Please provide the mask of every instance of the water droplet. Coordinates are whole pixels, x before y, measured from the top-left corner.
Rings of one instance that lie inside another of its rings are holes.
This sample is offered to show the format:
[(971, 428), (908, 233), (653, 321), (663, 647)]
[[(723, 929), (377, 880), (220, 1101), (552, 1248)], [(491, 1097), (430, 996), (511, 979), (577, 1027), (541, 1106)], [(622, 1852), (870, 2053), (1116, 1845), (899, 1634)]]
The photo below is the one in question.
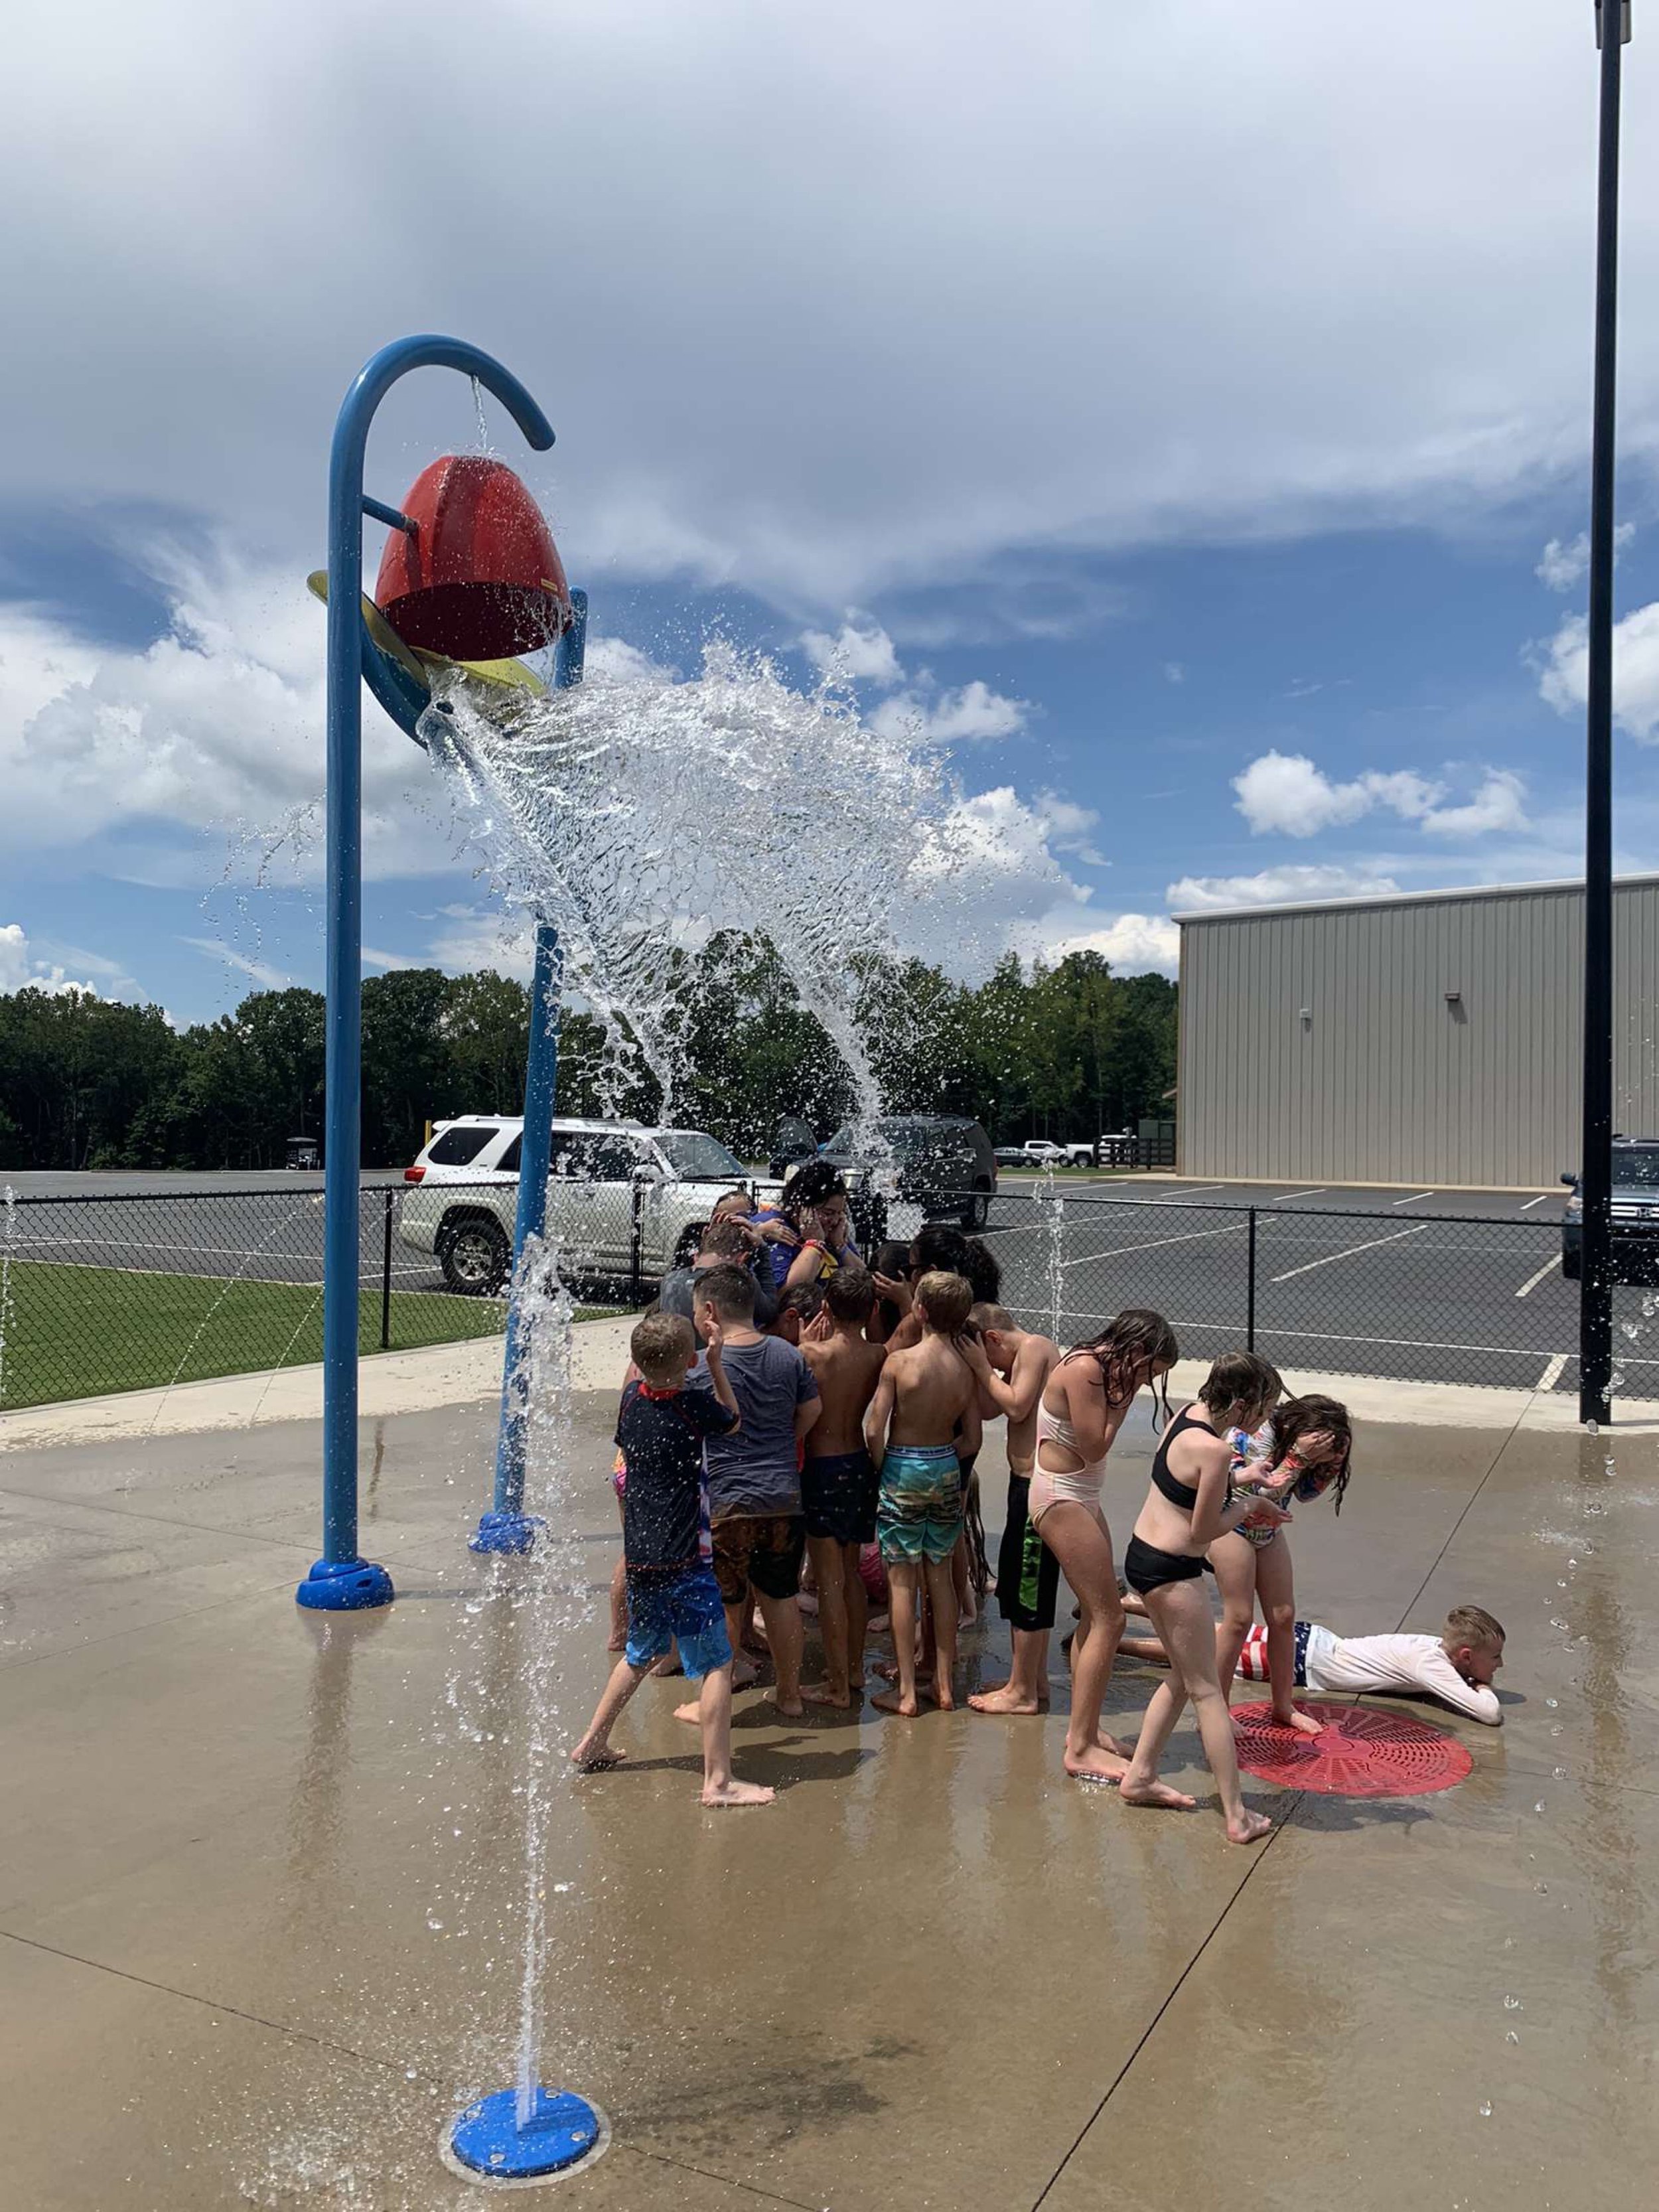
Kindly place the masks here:
[(1512, 1994), (1505, 1994), (1503, 2002), (1504, 2010), (1512, 2012), (1522, 2008), (1522, 2001)]
[(1566, 1778), (1567, 1771), (1565, 1766), (1558, 1765), (1553, 1769), (1553, 1778)]
[(410, 2081), (417, 2079), (417, 2069), (413, 2067), (410, 2067), (405, 2069), (405, 2078)]
[(1559, 1709), (1559, 1700), (1552, 1696), (1545, 1699), (1547, 1709), (1554, 1710)]
[(1630, 1341), (1634, 1341), (1638, 1338), (1641, 1333), (1638, 1322), (1626, 1322), (1621, 1325), (1623, 1333)]
[(553, 1885), (555, 1894), (566, 1894), (569, 1893), (573, 1886), (568, 1882), (557, 1882)]
[(1482, 2118), (1492, 2117), (1493, 2106), (1490, 2100), (1482, 2100), (1478, 2108), (1480, 2115)]
[(1561, 1578), (1558, 1580), (1557, 1585), (1558, 1589), (1565, 1589), (1568, 1588), (1568, 1583), (1565, 1578)]
[(1505, 2039), (1507, 2045), (1518, 2045), (1520, 2039), (1518, 2034), (1514, 2029), (1506, 2032)]
[(430, 1930), (439, 1933), (442, 1930), (444, 1924), (441, 1919), (435, 1916), (428, 1915), (426, 1923)]
[(1542, 1815), (1546, 1810), (1545, 1801), (1536, 1801), (1534, 1808), (1534, 1813)]
[(1540, 1881), (1534, 1886), (1536, 1893), (1541, 1894), (1548, 1895), (1548, 1884)]

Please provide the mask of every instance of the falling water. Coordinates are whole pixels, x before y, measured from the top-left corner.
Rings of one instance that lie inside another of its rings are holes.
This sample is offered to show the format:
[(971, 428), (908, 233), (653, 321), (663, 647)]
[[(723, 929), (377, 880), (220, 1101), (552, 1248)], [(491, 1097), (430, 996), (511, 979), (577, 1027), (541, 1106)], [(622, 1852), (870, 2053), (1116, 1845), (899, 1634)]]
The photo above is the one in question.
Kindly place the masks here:
[(16, 1231), (16, 1201), (14, 1189), (9, 1183), (0, 1193), (0, 1407), (5, 1403), (6, 1349), (12, 1315), (11, 1267)]
[(1061, 1335), (1065, 1288), (1064, 1268), (1064, 1194), (1057, 1179), (1053, 1159), (1043, 1161), (1041, 1194), (1048, 1205), (1049, 1226), (1048, 1266), (1050, 1311), (1050, 1337), (1057, 1343), (1063, 1341)]

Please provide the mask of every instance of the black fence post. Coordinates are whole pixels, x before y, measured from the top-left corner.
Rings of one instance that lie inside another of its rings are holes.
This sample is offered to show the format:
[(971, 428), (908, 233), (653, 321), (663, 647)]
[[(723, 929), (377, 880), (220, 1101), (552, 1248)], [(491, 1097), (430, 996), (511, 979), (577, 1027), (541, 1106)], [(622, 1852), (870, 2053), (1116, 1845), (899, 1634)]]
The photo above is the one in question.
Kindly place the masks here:
[(390, 1349), (391, 1286), (394, 1204), (397, 1193), (388, 1186), (384, 1191), (380, 1346), (383, 1351)]
[(1246, 1348), (1253, 1352), (1255, 1346), (1256, 1317), (1257, 1208), (1252, 1205), (1248, 1210), (1248, 1262), (1246, 1340)]

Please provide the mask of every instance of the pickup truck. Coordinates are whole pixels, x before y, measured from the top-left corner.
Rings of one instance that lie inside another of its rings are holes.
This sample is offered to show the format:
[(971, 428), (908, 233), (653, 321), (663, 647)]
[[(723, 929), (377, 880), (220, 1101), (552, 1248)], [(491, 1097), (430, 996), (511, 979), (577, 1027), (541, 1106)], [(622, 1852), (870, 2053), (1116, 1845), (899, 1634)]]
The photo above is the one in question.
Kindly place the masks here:
[(1096, 1163), (1094, 1147), (1089, 1143), (1060, 1143), (1048, 1139), (1033, 1139), (1028, 1141), (1020, 1148), (1023, 1157), (1032, 1164), (1039, 1168), (1047, 1164), (1091, 1166)]
[[(620, 1278), (634, 1273), (658, 1280), (674, 1266), (683, 1239), (706, 1222), (722, 1190), (743, 1186), (762, 1204), (775, 1202), (780, 1184), (754, 1179), (728, 1148), (707, 1133), (612, 1121), (562, 1119), (555, 1121), (547, 1212), (548, 1231), (557, 1237), (567, 1269), (593, 1278)], [(405, 1175), (398, 1234), (404, 1246), (435, 1256), (449, 1289), (461, 1294), (486, 1295), (501, 1290), (511, 1267), (523, 1117), (471, 1115), (443, 1121)]]

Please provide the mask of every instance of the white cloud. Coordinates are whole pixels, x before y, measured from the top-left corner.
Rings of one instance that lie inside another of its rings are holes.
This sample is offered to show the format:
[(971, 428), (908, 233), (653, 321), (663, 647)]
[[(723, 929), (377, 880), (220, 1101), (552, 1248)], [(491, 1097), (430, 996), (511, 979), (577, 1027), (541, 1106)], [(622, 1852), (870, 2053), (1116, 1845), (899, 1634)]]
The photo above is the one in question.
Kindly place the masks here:
[[(1553, 538), (1546, 544), (1534, 574), (1552, 591), (1565, 593), (1588, 574), (1589, 554), (1589, 533), (1582, 532), (1568, 544)], [(1635, 536), (1635, 524), (1626, 523), (1614, 526), (1614, 558)]]
[(992, 691), (982, 680), (975, 679), (958, 690), (944, 691), (930, 705), (914, 690), (894, 695), (877, 708), (869, 718), (872, 726), (884, 735), (912, 735), (920, 742), (937, 744), (1003, 739), (1020, 732), (1030, 710), (1029, 702)]
[(1183, 664), (1174, 660), (1164, 663), (1164, 674), (1166, 681), (1172, 685), (1181, 685), (1186, 681), (1186, 672)]
[(393, 971), (412, 969), (422, 963), (404, 956), (364, 945), (360, 948), (362, 965)]
[(1055, 961), (1072, 952), (1095, 951), (1103, 955), (1119, 974), (1157, 972), (1174, 976), (1178, 973), (1180, 933), (1175, 923), (1166, 916), (1125, 913), (1093, 931), (1051, 941), (1046, 948), (1047, 957)]
[(659, 679), (667, 672), (647, 653), (619, 638), (603, 635), (590, 636), (585, 652), (585, 673), (601, 675), (616, 683), (637, 683)]
[(1469, 836), (1527, 830), (1529, 824), (1523, 804), (1527, 788), (1522, 778), (1508, 770), (1490, 770), (1469, 801), (1455, 806), (1437, 807), (1423, 817), (1422, 827), (1432, 835)]
[(1249, 875), (1224, 877), (1186, 877), (1169, 885), (1165, 897), (1172, 911), (1179, 913), (1391, 894), (1399, 891), (1399, 884), (1387, 874), (1334, 864), (1302, 866), (1288, 865)]
[(1346, 783), (1334, 783), (1307, 756), (1282, 754), (1273, 750), (1253, 761), (1233, 781), (1237, 807), (1255, 834), (1279, 833), (1301, 838), (1353, 823), (1376, 810), (1389, 811), (1431, 833), (1456, 835), (1526, 829), (1524, 781), (1509, 770), (1488, 769), (1478, 790), (1464, 804), (1444, 805), (1447, 787), (1413, 771), (1366, 771)]
[(30, 951), (30, 941), (21, 924), (0, 925), (0, 994), (10, 994), (30, 988), (54, 995), (74, 991), (95, 997), (100, 995), (94, 983), (69, 976), (62, 965), (42, 958)]
[[(1659, 601), (1632, 611), (1615, 625), (1613, 641), (1613, 715), (1618, 725), (1642, 743), (1659, 742)], [(1540, 689), (1542, 697), (1560, 713), (1582, 712), (1587, 704), (1588, 634), (1584, 617), (1572, 615), (1565, 621), (1545, 648), (1548, 658), (1540, 670)]]
[(809, 629), (798, 641), (808, 661), (820, 674), (843, 682), (870, 682), (881, 688), (891, 688), (904, 678), (892, 639), (884, 629), (874, 622), (861, 622), (851, 612), (836, 635)]

